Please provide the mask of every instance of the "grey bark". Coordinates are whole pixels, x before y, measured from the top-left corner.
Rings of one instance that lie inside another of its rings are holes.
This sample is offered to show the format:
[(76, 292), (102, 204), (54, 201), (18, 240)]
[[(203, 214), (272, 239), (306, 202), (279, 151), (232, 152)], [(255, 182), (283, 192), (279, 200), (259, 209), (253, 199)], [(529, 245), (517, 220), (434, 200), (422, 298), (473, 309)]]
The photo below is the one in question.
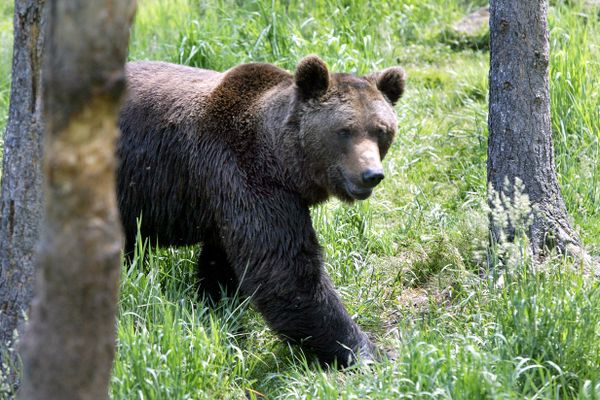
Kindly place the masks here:
[[(549, 86), (549, 46), (547, 20), (548, 0), (490, 0), (490, 76), (488, 163), (488, 183), (497, 192), (505, 191), (504, 184), (506, 178), (511, 185), (517, 177), (523, 182), (526, 193), (535, 209), (533, 221), (528, 231), (532, 253), (538, 257), (543, 256), (548, 248), (556, 247), (561, 252), (576, 256), (585, 256), (576, 233), (571, 227), (556, 177), (550, 115)], [(492, 225), (491, 234), (496, 240), (502, 227)], [(509, 227), (507, 235), (510, 240), (515, 231)], [(508, 195), (512, 196), (511, 188)]]
[(13, 333), (23, 333), (24, 318), (29, 306), (32, 295), (34, 268), (33, 254), (38, 238), (41, 215), (41, 195), (42, 133), (43, 129), (41, 107), (41, 85), (40, 76), (43, 39), (44, 13), (44, 0), (16, 0), (14, 11), (14, 37), (12, 69), (12, 82), (8, 122), (4, 137), (4, 152), (2, 172), (2, 192), (0, 202), (0, 356), (2, 360), (1, 367), (11, 387), (16, 383), (17, 358), (15, 352), (8, 350), (14, 348)]
[(115, 333), (118, 286), (122, 240), (115, 193), (115, 144), (118, 134), (117, 120), (121, 97), (125, 88), (124, 64), (126, 59), (130, 25), (135, 6), (133, 1), (89, 0), (53, 0), (49, 5), (43, 78), (45, 130), (44, 139), (44, 215), (37, 261), (37, 274), (29, 324), (22, 341), (23, 375), (22, 387), (17, 396), (21, 399), (107, 399), (110, 374), (115, 348)]

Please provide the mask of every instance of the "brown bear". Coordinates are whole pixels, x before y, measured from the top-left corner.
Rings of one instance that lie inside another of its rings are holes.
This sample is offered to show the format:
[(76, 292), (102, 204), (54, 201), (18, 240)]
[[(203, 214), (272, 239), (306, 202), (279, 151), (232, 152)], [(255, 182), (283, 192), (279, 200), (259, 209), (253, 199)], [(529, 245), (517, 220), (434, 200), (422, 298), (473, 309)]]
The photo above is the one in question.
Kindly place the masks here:
[(256, 63), (241, 65), (222, 73), (161, 62), (135, 62), (127, 65), (128, 95), (120, 116), (122, 135), (118, 144), (118, 199), (126, 240), (126, 253), (132, 252), (138, 227), (136, 219), (141, 216), (140, 231), (142, 236), (163, 245), (172, 246), (202, 244), (197, 268), (201, 293), (216, 300), (223, 292), (239, 290), (242, 295), (248, 296), (273, 330), (283, 337), (298, 342), (312, 350), (325, 362), (336, 361), (343, 366), (353, 362), (358, 354), (368, 360), (375, 356), (375, 347), (347, 313), (323, 268), (322, 250), (312, 225), (309, 208), (333, 195), (347, 202), (367, 198), (384, 176), (381, 162), (394, 138), (397, 122), (393, 107), (404, 91), (404, 71), (399, 67), (393, 67), (362, 77), (340, 73), (330, 74), (324, 62), (315, 55), (302, 59), (293, 74), (269, 64)]

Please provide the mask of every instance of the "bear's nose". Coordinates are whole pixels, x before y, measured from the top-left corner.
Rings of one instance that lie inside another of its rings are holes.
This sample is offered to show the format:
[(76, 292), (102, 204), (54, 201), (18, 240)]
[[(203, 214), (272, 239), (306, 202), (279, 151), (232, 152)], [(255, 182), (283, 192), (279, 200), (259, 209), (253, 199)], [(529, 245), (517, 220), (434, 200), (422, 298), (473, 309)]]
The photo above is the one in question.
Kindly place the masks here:
[(381, 169), (368, 169), (362, 173), (362, 180), (365, 185), (371, 187), (373, 187), (380, 183), (384, 178), (383, 170)]

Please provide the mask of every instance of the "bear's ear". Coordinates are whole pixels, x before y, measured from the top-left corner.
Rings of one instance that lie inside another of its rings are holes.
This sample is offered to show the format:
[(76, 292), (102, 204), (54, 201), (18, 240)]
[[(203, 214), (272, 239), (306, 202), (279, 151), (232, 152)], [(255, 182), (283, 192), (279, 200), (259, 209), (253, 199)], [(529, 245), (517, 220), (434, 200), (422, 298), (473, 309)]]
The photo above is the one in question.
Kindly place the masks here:
[(309, 55), (300, 61), (296, 68), (295, 77), (295, 82), (303, 98), (312, 98), (317, 97), (325, 93), (329, 86), (329, 72), (325, 62), (315, 55)]
[(372, 74), (366, 77), (369, 80), (375, 83), (379, 91), (381, 91), (394, 106), (404, 93), (405, 81), (405, 71), (400, 67), (390, 67)]

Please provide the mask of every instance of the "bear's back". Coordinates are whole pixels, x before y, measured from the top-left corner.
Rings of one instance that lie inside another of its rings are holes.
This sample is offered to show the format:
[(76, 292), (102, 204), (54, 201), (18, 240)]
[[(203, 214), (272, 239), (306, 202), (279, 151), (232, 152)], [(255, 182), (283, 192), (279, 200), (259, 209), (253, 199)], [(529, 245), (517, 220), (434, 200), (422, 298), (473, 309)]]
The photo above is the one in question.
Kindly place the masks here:
[(238, 118), (241, 113), (256, 112), (255, 107), (262, 103), (262, 97), (267, 96), (270, 89), (281, 84), (289, 87), (292, 83), (292, 76), (286, 71), (269, 64), (255, 63), (241, 65), (224, 72), (220, 72), (157, 61), (140, 61), (127, 63), (126, 68), (128, 92), (121, 116), (129, 120), (142, 117), (145, 123), (178, 125), (187, 122), (216, 118), (220, 124), (227, 125), (228, 117)]
[(140, 109), (146, 109), (145, 114), (155, 118), (159, 116), (165, 118), (172, 123), (178, 123), (189, 117), (199, 113), (207, 96), (221, 81), (223, 74), (215, 71), (196, 68), (162, 62), (146, 61), (127, 63), (126, 69), (128, 86), (128, 92), (123, 111), (124, 115), (134, 108), (139, 113)]

